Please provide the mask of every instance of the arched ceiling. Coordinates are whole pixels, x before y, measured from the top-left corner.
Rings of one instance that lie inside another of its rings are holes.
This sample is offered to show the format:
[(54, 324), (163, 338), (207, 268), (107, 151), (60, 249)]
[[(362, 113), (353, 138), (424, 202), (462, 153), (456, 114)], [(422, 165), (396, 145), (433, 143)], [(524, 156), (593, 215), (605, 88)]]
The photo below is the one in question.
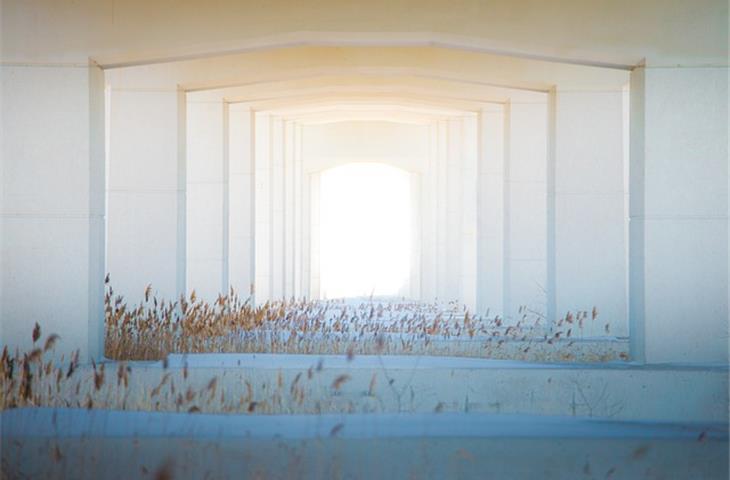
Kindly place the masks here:
[(277, 105), (258, 105), (256, 111), (263, 112), (302, 124), (312, 124), (337, 123), (347, 121), (371, 121), (422, 124), (427, 124), (436, 120), (469, 115), (474, 115), (474, 111), (451, 108), (439, 105), (428, 99), (420, 101), (408, 101), (400, 98), (384, 99), (323, 98), (291, 103), (283, 102)]
[(174, 86), (187, 90), (197, 90), (272, 83), (316, 77), (352, 75), (387, 77), (415, 77), (444, 82), (461, 82), (463, 91), (468, 91), (468, 85), (547, 91), (556, 86), (562, 89), (591, 90), (614, 90), (628, 83), (629, 72), (624, 70), (551, 62), (471, 51), (429, 47), (398, 47), (384, 48), (362, 47), (291, 47), (207, 58), (108, 70), (107, 80), (116, 88), (170, 88)]
[(379, 0), (358, 1), (326, 0), (307, 2), (297, 0), (155, 0), (2, 0), (2, 56), (5, 63), (84, 63), (90, 58), (104, 66), (146, 63), (278, 47), (311, 45), (408, 46), (436, 46), (563, 62), (626, 67), (636, 65), (645, 59), (649, 65), (664, 66), (728, 65), (728, 1), (722, 0)]
[(547, 103), (546, 93), (523, 90), (440, 81), (415, 77), (335, 76), (330, 75), (304, 79), (246, 85), (217, 89), (190, 91), (187, 96), (188, 102), (226, 102), (234, 104), (243, 104), (255, 111), (266, 113), (302, 124), (318, 124), (354, 121), (430, 124), (435, 120), (472, 115), (483, 109), (498, 108), (498, 104), (507, 102), (532, 103)]
[(483, 103), (525, 102), (544, 101), (544, 92), (497, 87), (489, 85), (412, 76), (343, 75), (322, 75), (305, 78), (262, 83), (256, 83), (220, 89), (211, 89), (195, 91), (195, 97), (201, 100), (208, 99), (216, 101), (222, 98), (230, 103), (247, 102), (251, 103), (297, 97), (315, 97), (325, 95), (359, 95), (413, 97), (427, 97), (447, 101)]

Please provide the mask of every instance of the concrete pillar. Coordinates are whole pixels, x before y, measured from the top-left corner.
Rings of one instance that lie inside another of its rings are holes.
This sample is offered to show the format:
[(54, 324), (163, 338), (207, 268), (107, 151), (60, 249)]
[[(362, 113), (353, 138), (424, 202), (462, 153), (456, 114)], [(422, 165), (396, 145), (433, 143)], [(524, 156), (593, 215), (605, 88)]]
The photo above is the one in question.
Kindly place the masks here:
[(509, 107), (509, 155), (505, 178), (505, 209), (506, 213), (505, 238), (505, 296), (504, 303), (505, 317), (516, 321), (518, 308), (524, 306), (540, 315), (546, 315), (547, 269), (546, 245), (547, 238), (547, 101), (539, 102), (511, 103)]
[(186, 227), (186, 214), (185, 93), (173, 88), (134, 89), (112, 84), (110, 99), (110, 127), (108, 209), (108, 269), (117, 292), (126, 296), (129, 301), (136, 302), (141, 298), (145, 286), (149, 284), (164, 298), (174, 298), (185, 291)]
[(461, 294), (461, 275), (463, 254), (462, 250), (463, 246), (462, 242), (463, 234), (462, 228), (463, 220), (463, 183), (462, 170), (464, 149), (463, 148), (463, 120), (459, 118), (452, 118), (447, 121), (447, 146), (445, 196), (446, 203), (445, 208), (446, 217), (444, 225), (445, 231), (445, 249), (446, 255), (444, 295), (443, 300), (450, 301), (460, 300)]
[(449, 251), (447, 238), (448, 232), (448, 177), (447, 170), (448, 148), (448, 121), (442, 120), (437, 122), (436, 161), (436, 183), (435, 187), (436, 197), (436, 256), (437, 260), (436, 277), (436, 290), (438, 301), (447, 301), (449, 296), (447, 285), (449, 281), (448, 274)]
[(422, 239), (422, 217), (420, 201), (422, 197), (421, 189), (423, 175), (413, 172), (409, 173), (410, 181), (410, 198), (411, 220), (410, 226), (411, 236), (410, 274), (407, 291), (403, 295), (410, 299), (417, 300), (421, 300), (421, 287)]
[(320, 204), (320, 172), (310, 173), (308, 182), (309, 190), (309, 245), (310, 259), (309, 263), (310, 275), (310, 292), (311, 298), (316, 299), (320, 298), (321, 293), (320, 286)]
[(228, 288), (228, 261), (227, 257), (228, 235), (228, 166), (226, 161), (227, 112), (221, 99), (210, 99), (198, 94), (187, 94), (187, 145), (186, 200), (187, 260), (186, 271), (188, 291), (195, 290), (199, 298), (213, 302), (221, 292), (226, 292)]
[(461, 135), (459, 140), (462, 145), (461, 160), (461, 185), (459, 189), (461, 193), (461, 239), (460, 244), (461, 260), (459, 280), (459, 299), (473, 314), (476, 310), (477, 294), (477, 201), (478, 169), (478, 119), (476, 115), (463, 117)]
[(420, 294), (420, 300), (431, 303), (438, 295), (437, 288), (437, 274), (439, 258), (437, 254), (437, 219), (438, 215), (437, 206), (438, 202), (436, 197), (438, 180), (437, 172), (438, 154), (438, 122), (432, 122), (429, 126), (428, 140), (429, 144), (427, 162), (425, 173), (421, 176), (422, 181), (420, 201), (421, 223), (421, 258), (420, 265), (421, 269)]
[(631, 353), (636, 360), (651, 363), (674, 362), (728, 362), (728, 68), (641, 68), (634, 69), (631, 76), (630, 210), (629, 281)]
[(271, 251), (270, 255), (271, 273), (271, 297), (276, 300), (282, 300), (285, 296), (285, 223), (284, 219), (285, 211), (285, 188), (284, 175), (285, 135), (284, 120), (274, 116), (270, 133), (271, 149), (271, 175), (270, 179), (271, 191)]
[(103, 353), (103, 309), (105, 182), (104, 113), (104, 74), (97, 66), (21, 66), (2, 65), (2, 122), (0, 222), (0, 335), (3, 343), (11, 349), (27, 350), (32, 346), (31, 333), (35, 322), (40, 323), (44, 336), (55, 332), (63, 338), (57, 349), (58, 355), (80, 349), (82, 358), (100, 358)]
[(312, 278), (313, 274), (312, 261), (312, 198), (313, 194), (311, 188), (311, 174), (306, 173), (303, 169), (302, 174), (302, 294), (308, 298), (313, 299), (317, 298), (312, 289)]
[(303, 187), (304, 185), (304, 168), (302, 150), (302, 136), (303, 130), (302, 126), (298, 124), (294, 124), (294, 144), (293, 159), (294, 165), (293, 188), (294, 228), (294, 297), (299, 298), (306, 295), (304, 285), (304, 242), (303, 235), (304, 199)]
[(228, 265), (230, 286), (242, 296), (253, 295), (255, 278), (255, 245), (254, 241), (255, 225), (255, 191), (254, 160), (255, 156), (254, 137), (254, 116), (249, 106), (240, 103), (228, 104), (228, 153), (229, 175), (228, 189), (229, 193), (229, 252)]
[(605, 333), (604, 324), (609, 323), (609, 334), (619, 336), (628, 336), (626, 287), (627, 273), (625, 222), (625, 191), (623, 137), (623, 90), (593, 92), (563, 91), (558, 89), (554, 93), (554, 164), (549, 193), (554, 203), (553, 224), (547, 226), (554, 229), (554, 251), (547, 253), (554, 256), (554, 267), (548, 271), (554, 282), (549, 288), (555, 296), (555, 315), (550, 320), (578, 310), (591, 311), (595, 306), (599, 313), (599, 322), (589, 322), (585, 335), (601, 335)]
[(504, 215), (505, 111), (505, 106), (495, 104), (483, 108), (480, 113), (479, 126), (479, 150), (477, 202), (478, 208), (477, 269), (477, 313), (484, 314), (489, 310), (490, 315), (503, 315), (504, 239)]
[(284, 288), (283, 297), (289, 299), (294, 296), (294, 280), (295, 264), (296, 260), (295, 255), (295, 189), (294, 185), (295, 167), (294, 159), (295, 141), (294, 132), (295, 134), (294, 122), (287, 120), (284, 122), (283, 145), (284, 151), (283, 182), (284, 198), (283, 221), (284, 252), (283, 257), (284, 266), (283, 271), (284, 278), (283, 279)]
[(255, 209), (255, 268), (255, 294), (257, 303), (263, 303), (271, 299), (271, 204), (271, 141), (270, 134), (272, 121), (269, 114), (256, 113), (254, 126), (255, 136), (254, 144), (255, 148)]

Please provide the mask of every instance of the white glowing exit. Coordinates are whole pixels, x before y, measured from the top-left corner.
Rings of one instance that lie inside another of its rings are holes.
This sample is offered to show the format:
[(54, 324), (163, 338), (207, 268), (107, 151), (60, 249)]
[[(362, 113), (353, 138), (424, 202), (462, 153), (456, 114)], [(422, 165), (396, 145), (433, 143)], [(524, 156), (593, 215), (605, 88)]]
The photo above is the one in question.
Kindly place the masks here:
[(321, 295), (326, 298), (335, 298), (369, 296), (393, 296), (402, 294), (410, 274), (411, 209), (410, 174), (398, 168), (376, 163), (353, 163), (323, 171), (321, 176), (320, 193), (320, 255)]

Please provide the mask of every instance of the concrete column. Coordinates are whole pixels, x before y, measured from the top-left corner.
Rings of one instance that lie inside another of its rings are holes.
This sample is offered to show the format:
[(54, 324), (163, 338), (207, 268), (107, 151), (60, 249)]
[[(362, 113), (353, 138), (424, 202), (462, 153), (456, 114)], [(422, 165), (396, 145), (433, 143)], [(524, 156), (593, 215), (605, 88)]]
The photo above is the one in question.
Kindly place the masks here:
[(302, 175), (302, 294), (308, 298), (313, 299), (317, 298), (312, 289), (312, 278), (313, 274), (312, 265), (312, 243), (311, 239), (312, 233), (312, 198), (313, 194), (311, 188), (311, 175), (302, 170)]
[(125, 295), (130, 302), (139, 301), (146, 285), (151, 284), (161, 297), (170, 299), (185, 292), (186, 228), (186, 214), (185, 93), (174, 88), (150, 88), (142, 89), (126, 88), (113, 83), (110, 95), (110, 127), (108, 209), (108, 269), (117, 292)]
[(438, 257), (436, 249), (437, 239), (437, 184), (438, 180), (436, 168), (437, 162), (438, 136), (438, 124), (434, 121), (429, 127), (428, 140), (429, 144), (427, 162), (424, 175), (422, 175), (422, 181), (420, 201), (421, 223), (421, 283), (421, 289), (420, 300), (431, 303), (437, 296), (437, 269)]
[(495, 104), (483, 108), (480, 113), (479, 128), (479, 152), (477, 201), (478, 209), (477, 264), (477, 313), (484, 314), (489, 310), (490, 315), (503, 315), (504, 240), (504, 207), (505, 117), (504, 106)]
[(16, 66), (2, 65), (2, 125), (3, 137), (0, 160), (0, 292), (0, 337), (10, 349), (28, 350), (31, 346), (31, 332), (36, 321), (40, 324), (44, 335), (55, 333), (63, 338), (57, 349), (58, 355), (80, 349), (82, 358), (100, 358), (103, 353), (103, 306), (105, 183), (104, 136), (104, 74), (97, 66)]
[(569, 311), (598, 309), (600, 322), (588, 324), (595, 327), (595, 331), (586, 331), (588, 335), (604, 335), (604, 324), (609, 323), (609, 334), (620, 336), (628, 336), (626, 287), (627, 273), (624, 214), (625, 190), (623, 141), (623, 90), (595, 92), (578, 92), (556, 90), (555, 95), (554, 158), (554, 179), (549, 194), (554, 196), (554, 291), (557, 318)]
[(631, 352), (636, 360), (651, 363), (676, 362), (728, 362), (728, 68), (642, 68), (634, 69), (631, 76), (630, 210), (629, 280)]
[(478, 173), (478, 119), (475, 114), (462, 118), (462, 125), (460, 141), (462, 145), (461, 164), (461, 222), (461, 236), (460, 243), (461, 261), (459, 279), (459, 299), (473, 314), (476, 310), (477, 268), (477, 195)]
[(319, 200), (320, 196), (320, 173), (316, 172), (309, 175), (309, 199), (310, 203), (309, 214), (309, 224), (310, 280), (310, 293), (312, 299), (319, 299), (321, 294), (320, 287), (320, 204)]
[(271, 299), (271, 204), (271, 140), (270, 136), (271, 126), (270, 114), (256, 113), (254, 126), (255, 138), (254, 142), (255, 150), (255, 200), (254, 204), (255, 214), (255, 293), (257, 303), (264, 303)]
[(447, 240), (447, 221), (448, 217), (447, 202), (448, 180), (447, 168), (448, 146), (448, 123), (445, 119), (437, 122), (436, 161), (436, 182), (435, 186), (436, 198), (436, 256), (437, 260), (436, 267), (436, 291), (439, 302), (448, 300), (448, 290), (447, 292), (449, 254)]
[(222, 100), (205, 98), (204, 94), (187, 94), (187, 166), (186, 181), (187, 273), (187, 291), (195, 290), (199, 298), (213, 302), (221, 292), (227, 291), (228, 277), (227, 253), (228, 235), (228, 200), (227, 189), (229, 169), (225, 158), (227, 151), (226, 111)]
[(422, 197), (421, 189), (423, 184), (421, 174), (412, 172), (410, 175), (410, 198), (411, 220), (410, 228), (411, 232), (411, 241), (410, 276), (408, 282), (408, 288), (404, 295), (408, 298), (416, 300), (421, 300), (421, 289), (422, 237), (422, 217), (420, 201)]
[(462, 170), (464, 149), (462, 138), (463, 120), (459, 118), (448, 119), (447, 140), (446, 183), (446, 219), (445, 223), (446, 257), (444, 295), (443, 301), (461, 300), (461, 276), (463, 252), (462, 246), (463, 185)]
[(231, 287), (243, 296), (254, 294), (255, 270), (255, 245), (254, 241), (255, 223), (255, 214), (254, 210), (255, 192), (254, 160), (255, 156), (254, 137), (254, 116), (249, 106), (240, 103), (228, 105), (228, 120), (229, 206), (229, 249), (228, 268)]
[(295, 191), (294, 184), (295, 168), (294, 155), (295, 147), (294, 124), (291, 120), (284, 121), (284, 147), (284, 163), (283, 172), (284, 202), (283, 220), (284, 252), (283, 256), (284, 266), (283, 271), (284, 277), (283, 281), (284, 285), (284, 290), (283, 295), (286, 299), (290, 299), (294, 294), (294, 280), (295, 264), (296, 260), (295, 255)]
[(293, 195), (294, 211), (294, 291), (293, 293), (296, 299), (306, 295), (304, 287), (304, 254), (303, 221), (304, 204), (303, 191), (304, 178), (303, 171), (302, 138), (302, 125), (294, 124), (294, 149), (293, 153), (294, 159)]
[(509, 107), (509, 154), (505, 188), (506, 221), (505, 232), (506, 237), (505, 258), (506, 275), (504, 308), (506, 318), (517, 320), (517, 311), (520, 306), (524, 306), (541, 315), (546, 315), (547, 284), (546, 263), (547, 226), (547, 100), (541, 102), (511, 103)]
[(284, 200), (285, 194), (284, 171), (285, 137), (284, 121), (280, 118), (274, 116), (270, 133), (271, 149), (271, 175), (270, 179), (271, 191), (271, 251), (270, 255), (271, 273), (271, 295), (274, 300), (282, 300), (285, 295), (285, 246), (284, 239), (285, 233), (284, 208), (285, 204)]

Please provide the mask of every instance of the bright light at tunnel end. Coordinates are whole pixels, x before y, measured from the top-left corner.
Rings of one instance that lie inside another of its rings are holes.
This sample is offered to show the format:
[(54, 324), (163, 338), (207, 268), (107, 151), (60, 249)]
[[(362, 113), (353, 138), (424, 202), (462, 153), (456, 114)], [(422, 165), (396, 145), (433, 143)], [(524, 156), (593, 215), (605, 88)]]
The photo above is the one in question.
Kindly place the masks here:
[(411, 207), (410, 174), (405, 170), (378, 163), (352, 163), (324, 171), (321, 176), (320, 190), (321, 294), (322, 298), (348, 298), (374, 296), (408, 296), (408, 280), (410, 275), (411, 233)]

